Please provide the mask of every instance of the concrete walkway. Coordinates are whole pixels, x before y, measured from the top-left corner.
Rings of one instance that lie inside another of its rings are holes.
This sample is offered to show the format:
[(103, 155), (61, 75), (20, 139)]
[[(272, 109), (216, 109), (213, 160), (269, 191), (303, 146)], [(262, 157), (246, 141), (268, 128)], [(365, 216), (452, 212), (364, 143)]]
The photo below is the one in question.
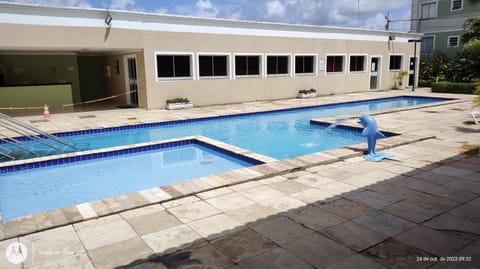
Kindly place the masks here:
[[(217, 189), (170, 201), (7, 240), (0, 241), (0, 268), (335, 268), (480, 268), (480, 126), (470, 124), (467, 112), (471, 111), (471, 102), (453, 104), (386, 114), (376, 116), (379, 126), (401, 133), (414, 133), (437, 137), (387, 150), (396, 157), (377, 163), (369, 162), (359, 157)], [(247, 105), (209, 107), (172, 113), (157, 111), (132, 110), (121, 116), (106, 111), (96, 114), (96, 125), (114, 125), (130, 121), (150, 121), (154, 115), (176, 118), (197, 112), (196, 116), (210, 114), (238, 113), (247, 109)], [(8, 262), (3, 254), (8, 245), (13, 242), (20, 242), (26, 245), (29, 251), (27, 260), (21, 265), (14, 265)], [(328, 103), (343, 100), (389, 96), (397, 93), (373, 93), (316, 98), (303, 104)], [(294, 105), (294, 99), (264, 103), (258, 107), (268, 109)], [(50, 130), (74, 129), (71, 119), (61, 128), (60, 123), (53, 120), (43, 126)], [(57, 117), (80, 120), (76, 114), (64, 114)], [(472, 96), (453, 96), (470, 100)]]

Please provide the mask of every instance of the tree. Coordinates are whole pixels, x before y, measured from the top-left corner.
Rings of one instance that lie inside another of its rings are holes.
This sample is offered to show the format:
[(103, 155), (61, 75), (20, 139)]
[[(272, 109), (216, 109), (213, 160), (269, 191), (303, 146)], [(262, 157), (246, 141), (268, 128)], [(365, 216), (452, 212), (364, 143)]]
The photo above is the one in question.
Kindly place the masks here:
[(475, 38), (480, 39), (480, 18), (471, 18), (466, 20), (463, 26), (465, 31), (465, 32), (462, 36), (462, 42), (465, 44), (469, 42), (470, 40)]
[(474, 38), (464, 45), (463, 49), (463, 57), (466, 61), (467, 68), (470, 69), (474, 78), (480, 78), (480, 38)]

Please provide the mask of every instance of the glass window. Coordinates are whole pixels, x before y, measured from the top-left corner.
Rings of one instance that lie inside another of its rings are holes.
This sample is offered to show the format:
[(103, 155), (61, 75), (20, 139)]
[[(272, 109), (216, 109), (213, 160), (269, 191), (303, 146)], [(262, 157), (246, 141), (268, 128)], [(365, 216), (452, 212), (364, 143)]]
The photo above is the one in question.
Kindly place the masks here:
[(365, 56), (350, 56), (350, 72), (364, 72), (365, 70)]
[(238, 76), (256, 76), (260, 75), (260, 56), (248, 56), (239, 55), (235, 56), (235, 75)]
[(199, 58), (199, 73), (200, 77), (224, 77), (228, 75), (228, 64), (227, 66), (228, 61), (227, 56), (207, 55), (200, 55)]
[(399, 55), (391, 55), (390, 58), (389, 70), (401, 70), (402, 68), (402, 64), (403, 56)]
[(289, 74), (289, 56), (267, 56), (267, 73), (268, 75), (272, 75)]
[(458, 47), (459, 45), (459, 37), (457, 36), (449, 36), (448, 39), (448, 47)]
[(425, 19), (430, 18), (435, 18), (437, 13), (436, 8), (437, 6), (435, 2), (431, 3), (426, 3), (421, 5), (421, 18)]
[(434, 37), (432, 36), (428, 36), (430, 37), (422, 37), (421, 40), (421, 53), (432, 53), (434, 48)]
[(344, 72), (343, 65), (344, 67), (344, 56), (327, 56), (327, 73), (339, 73)]
[(157, 78), (186, 78), (191, 77), (191, 55), (156, 55), (157, 64)]
[(313, 56), (295, 56), (295, 73), (298, 74), (312, 74), (314, 73), (314, 69), (315, 57)]
[(463, 0), (452, 0), (451, 9), (452, 11), (461, 10), (463, 9)]

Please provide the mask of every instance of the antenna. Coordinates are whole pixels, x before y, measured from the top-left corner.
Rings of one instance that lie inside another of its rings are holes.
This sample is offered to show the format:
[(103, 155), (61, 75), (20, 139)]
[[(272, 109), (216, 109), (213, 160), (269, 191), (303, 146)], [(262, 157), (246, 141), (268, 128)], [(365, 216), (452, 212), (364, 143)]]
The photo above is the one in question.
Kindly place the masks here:
[(360, 12), (360, 0), (357, 0), (357, 28), (360, 28), (359, 14)]
[(385, 17), (386, 21), (385, 30), (388, 31), (389, 31), (389, 25), (391, 21), (390, 18), (390, 13), (389, 11)]

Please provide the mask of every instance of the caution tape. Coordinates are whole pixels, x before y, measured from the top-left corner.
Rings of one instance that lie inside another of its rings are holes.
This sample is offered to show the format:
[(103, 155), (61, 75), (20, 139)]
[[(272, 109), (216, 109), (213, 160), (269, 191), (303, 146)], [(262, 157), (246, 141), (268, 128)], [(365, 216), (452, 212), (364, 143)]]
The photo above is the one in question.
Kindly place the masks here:
[[(114, 95), (102, 98), (95, 99), (81, 102), (67, 104), (63, 104), (60, 106), (54, 107), (50, 107), (50, 108), (71, 107), (84, 104), (89, 104), (103, 101), (116, 98), (121, 96), (130, 94), (138, 91), (136, 90), (132, 90), (121, 94)], [(24, 107), (0, 107), (0, 110), (23, 110), (38, 109), (42, 109), (45, 107), (43, 106), (28, 106)]]

